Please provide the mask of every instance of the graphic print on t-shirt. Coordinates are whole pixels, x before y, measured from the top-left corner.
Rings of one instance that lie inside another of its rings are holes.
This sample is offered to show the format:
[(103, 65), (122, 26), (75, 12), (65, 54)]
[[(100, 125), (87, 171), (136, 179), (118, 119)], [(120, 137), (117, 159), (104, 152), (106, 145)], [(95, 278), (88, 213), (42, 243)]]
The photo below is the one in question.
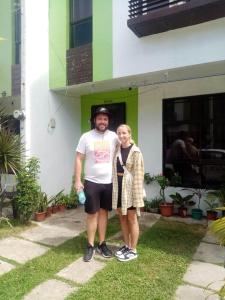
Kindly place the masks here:
[(110, 161), (110, 145), (109, 141), (95, 141), (94, 144), (94, 153), (95, 163), (109, 163)]

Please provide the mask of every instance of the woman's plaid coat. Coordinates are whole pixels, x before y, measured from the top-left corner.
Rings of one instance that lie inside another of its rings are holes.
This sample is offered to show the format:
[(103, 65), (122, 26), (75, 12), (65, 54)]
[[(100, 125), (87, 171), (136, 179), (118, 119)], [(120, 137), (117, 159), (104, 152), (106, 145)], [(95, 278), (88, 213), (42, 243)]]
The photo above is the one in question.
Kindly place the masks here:
[[(127, 214), (127, 209), (132, 206), (136, 207), (138, 215), (140, 215), (140, 207), (144, 207), (143, 194), (144, 168), (143, 157), (141, 152), (139, 148), (135, 145), (133, 145), (128, 155), (126, 163), (126, 169), (124, 170), (124, 174), (122, 182), (121, 211), (123, 216)], [(116, 150), (114, 157), (113, 164), (113, 186), (112, 201), (112, 205), (113, 209), (117, 209), (118, 195), (118, 191), (117, 168), (117, 158), (121, 149), (119, 145)]]

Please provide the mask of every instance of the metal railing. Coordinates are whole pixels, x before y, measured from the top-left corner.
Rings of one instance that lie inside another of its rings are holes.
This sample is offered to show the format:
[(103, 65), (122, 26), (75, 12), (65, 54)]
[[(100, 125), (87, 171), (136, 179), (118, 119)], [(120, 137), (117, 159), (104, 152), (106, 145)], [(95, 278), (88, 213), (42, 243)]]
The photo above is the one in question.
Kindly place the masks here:
[(136, 17), (148, 14), (149, 12), (164, 8), (166, 7), (171, 8), (175, 6), (184, 4), (193, 0), (129, 0), (129, 18), (136, 18)]

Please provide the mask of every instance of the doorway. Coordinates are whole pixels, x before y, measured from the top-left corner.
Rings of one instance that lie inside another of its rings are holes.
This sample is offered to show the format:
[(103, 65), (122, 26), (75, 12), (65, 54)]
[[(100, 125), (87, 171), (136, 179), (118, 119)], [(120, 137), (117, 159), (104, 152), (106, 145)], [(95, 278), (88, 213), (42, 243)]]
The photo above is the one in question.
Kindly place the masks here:
[(126, 105), (125, 101), (120, 103), (107, 104), (95, 105), (91, 106), (91, 129), (95, 128), (94, 127), (94, 119), (93, 117), (94, 113), (98, 107), (104, 107), (108, 109), (110, 113), (109, 125), (109, 129), (113, 131), (116, 131), (117, 127), (121, 124), (125, 124), (126, 122)]

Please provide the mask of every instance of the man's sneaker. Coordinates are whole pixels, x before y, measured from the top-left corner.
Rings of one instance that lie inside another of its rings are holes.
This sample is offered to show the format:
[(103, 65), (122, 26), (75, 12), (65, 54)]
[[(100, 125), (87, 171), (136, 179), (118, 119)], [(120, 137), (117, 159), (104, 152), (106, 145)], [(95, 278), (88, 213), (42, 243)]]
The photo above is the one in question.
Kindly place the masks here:
[(112, 257), (112, 253), (110, 249), (108, 249), (108, 248), (105, 241), (100, 244), (102, 245), (98, 244), (97, 251), (97, 252), (103, 256), (103, 257), (108, 258)]
[(117, 258), (118, 260), (123, 262), (132, 260), (137, 258), (138, 256), (138, 254), (137, 253), (132, 251), (132, 249), (130, 249), (123, 254)]
[(115, 252), (115, 256), (118, 257), (120, 257), (122, 255), (127, 251), (130, 249), (125, 245), (121, 247)]
[(84, 256), (83, 258), (84, 262), (88, 262), (91, 261), (95, 253), (95, 248), (89, 244), (88, 244), (86, 249), (85, 252)]

